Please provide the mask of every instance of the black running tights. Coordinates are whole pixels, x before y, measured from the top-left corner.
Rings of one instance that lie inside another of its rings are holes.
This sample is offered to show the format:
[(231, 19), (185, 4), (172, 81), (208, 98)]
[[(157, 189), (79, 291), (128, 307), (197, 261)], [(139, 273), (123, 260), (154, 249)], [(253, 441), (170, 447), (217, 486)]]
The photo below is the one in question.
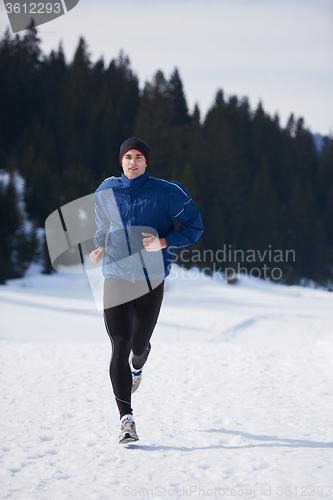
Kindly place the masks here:
[[(157, 287), (152, 289), (147, 293), (137, 298), (116, 306), (104, 309), (104, 319), (107, 332), (111, 341), (112, 351), (110, 366), (110, 377), (114, 394), (121, 418), (126, 414), (132, 414), (131, 401), (131, 393), (132, 377), (128, 361), (130, 350), (134, 352), (133, 366), (136, 370), (142, 368), (148, 357), (150, 350), (150, 339), (157, 321), (163, 297), (164, 287), (164, 280)], [(114, 294), (118, 286), (120, 294), (125, 287), (135, 287), (137, 283), (126, 282), (120, 279), (105, 279), (104, 286), (104, 302), (108, 294)]]

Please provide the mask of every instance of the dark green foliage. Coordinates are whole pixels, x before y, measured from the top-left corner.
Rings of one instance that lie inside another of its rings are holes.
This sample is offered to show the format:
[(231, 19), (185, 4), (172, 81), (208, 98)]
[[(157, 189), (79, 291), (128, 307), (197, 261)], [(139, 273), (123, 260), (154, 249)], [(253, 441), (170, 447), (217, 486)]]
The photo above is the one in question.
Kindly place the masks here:
[(324, 226), (327, 228), (327, 238), (329, 246), (333, 249), (333, 138), (326, 137), (323, 143), (323, 147), (319, 162), (317, 180), (316, 184), (318, 204), (322, 214)]
[[(137, 135), (151, 146), (150, 175), (179, 181), (184, 184), (199, 207), (206, 230), (193, 249), (218, 251), (224, 248), (243, 251), (259, 251), (263, 257), (261, 265), (280, 266), (285, 282), (298, 282), (305, 277), (327, 285), (332, 278), (333, 230), (333, 138), (325, 138), (320, 155), (316, 150), (312, 135), (305, 127), (304, 120), (291, 115), (285, 128), (280, 127), (279, 116), (269, 117), (260, 102), (256, 110), (251, 110), (247, 99), (234, 96), (225, 97), (223, 91), (219, 90), (211, 107), (202, 120), (198, 104), (190, 113), (178, 69), (174, 69), (169, 79), (160, 71), (156, 72), (151, 82), (146, 82), (141, 92), (127, 56), (122, 53), (107, 66), (103, 59), (91, 62), (86, 40), (81, 36), (72, 61), (67, 63), (61, 46), (47, 56), (42, 54), (36, 28), (32, 24), (24, 35), (12, 37), (8, 30), (0, 41), (0, 168), (5, 169), (10, 165), (19, 170), (26, 182), (25, 196), (26, 208), (30, 219), (37, 227), (43, 227), (46, 217), (63, 204), (92, 193), (104, 178), (122, 173), (118, 158), (120, 144), (131, 135)], [(8, 185), (1, 185), (0, 196), (2, 219), (2, 237), (0, 249), (0, 280), (22, 274), (33, 256), (34, 235), (25, 231), (14, 185), (12, 180)], [(280, 251), (295, 250), (296, 259), (272, 264), (267, 249)], [(236, 258), (221, 264), (219, 268), (240, 266), (249, 270), (258, 264), (242, 261), (240, 251)], [(52, 270), (45, 248), (44, 261), (45, 273)], [(213, 268), (212, 263), (202, 262), (202, 266)]]
[(13, 173), (11, 174), (9, 182), (0, 182), (0, 211), (1, 215), (0, 222), (0, 231), (1, 235), (0, 246), (0, 283), (4, 283), (8, 278), (17, 278), (22, 276), (33, 259), (37, 246), (36, 233), (35, 228), (26, 229), (25, 222), (19, 199), (15, 185)]
[(271, 244), (273, 248), (281, 248), (281, 241), (278, 229), (279, 222), (278, 201), (276, 190), (270, 179), (268, 168), (268, 163), (262, 158), (261, 165), (255, 176), (249, 198), (249, 211), (247, 232), (248, 236), (248, 243), (250, 248), (259, 250), (262, 252), (270, 246)]
[(188, 109), (186, 100), (181, 80), (177, 69), (175, 69), (169, 80), (170, 98), (173, 105), (173, 109), (174, 117), (172, 121), (173, 125), (184, 125), (190, 123), (190, 117), (188, 113)]
[[(215, 234), (205, 234), (209, 238), (213, 238), (217, 247), (221, 248), (225, 242), (223, 232), (219, 231), (219, 217), (215, 217), (215, 210), (218, 206), (223, 214), (226, 233), (228, 239), (227, 243), (235, 243), (238, 239), (238, 245), (244, 245), (246, 241), (246, 232), (248, 205), (248, 201), (252, 164), (249, 136), (250, 129), (249, 108), (246, 100), (240, 101), (234, 96), (225, 102), (222, 90), (217, 92), (214, 106), (208, 111), (203, 127), (204, 143), (204, 160), (201, 174), (208, 202), (204, 203), (206, 218), (216, 220), (216, 227)], [(209, 247), (213, 244), (212, 240)]]

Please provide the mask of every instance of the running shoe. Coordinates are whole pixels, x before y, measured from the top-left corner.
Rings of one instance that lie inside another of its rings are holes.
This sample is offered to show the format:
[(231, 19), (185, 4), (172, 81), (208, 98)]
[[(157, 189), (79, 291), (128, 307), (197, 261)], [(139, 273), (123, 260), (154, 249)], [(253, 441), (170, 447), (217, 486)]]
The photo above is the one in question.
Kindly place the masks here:
[(138, 388), (141, 382), (142, 378), (142, 369), (138, 371), (133, 368), (132, 361), (134, 356), (133, 351), (130, 352), (129, 361), (130, 367), (132, 375), (132, 382), (131, 393), (135, 392)]
[(134, 420), (132, 415), (128, 415), (122, 419), (121, 424), (121, 432), (119, 436), (119, 443), (122, 444), (133, 442), (139, 440), (138, 436), (136, 432), (136, 428)]

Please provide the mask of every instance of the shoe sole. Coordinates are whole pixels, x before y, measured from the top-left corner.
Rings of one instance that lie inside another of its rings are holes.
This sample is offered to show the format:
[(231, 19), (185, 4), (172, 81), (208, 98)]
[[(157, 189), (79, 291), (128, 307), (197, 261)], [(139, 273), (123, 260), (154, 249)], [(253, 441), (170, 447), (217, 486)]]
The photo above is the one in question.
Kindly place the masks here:
[(119, 440), (119, 444), (124, 444), (138, 441), (140, 439), (137, 437), (138, 438), (132, 437), (128, 434), (120, 441)]

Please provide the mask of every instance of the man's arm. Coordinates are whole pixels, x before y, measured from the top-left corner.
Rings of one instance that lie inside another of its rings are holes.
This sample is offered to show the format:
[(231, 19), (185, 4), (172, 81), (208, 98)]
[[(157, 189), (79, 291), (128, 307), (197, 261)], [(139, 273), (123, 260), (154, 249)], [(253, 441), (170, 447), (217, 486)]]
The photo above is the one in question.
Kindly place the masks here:
[(173, 230), (165, 237), (167, 246), (180, 248), (194, 243), (198, 240), (204, 229), (202, 220), (198, 208), (192, 200), (184, 187), (179, 183), (173, 183), (173, 191), (170, 195), (169, 209), (172, 216), (180, 222), (180, 226), (178, 230)]
[(103, 209), (103, 205), (105, 201), (104, 199), (107, 195), (107, 190), (102, 191), (94, 192), (95, 213), (95, 222), (97, 227), (94, 239), (94, 243), (96, 248), (101, 246), (105, 247), (105, 241), (106, 235), (109, 230), (110, 226), (110, 221)]

